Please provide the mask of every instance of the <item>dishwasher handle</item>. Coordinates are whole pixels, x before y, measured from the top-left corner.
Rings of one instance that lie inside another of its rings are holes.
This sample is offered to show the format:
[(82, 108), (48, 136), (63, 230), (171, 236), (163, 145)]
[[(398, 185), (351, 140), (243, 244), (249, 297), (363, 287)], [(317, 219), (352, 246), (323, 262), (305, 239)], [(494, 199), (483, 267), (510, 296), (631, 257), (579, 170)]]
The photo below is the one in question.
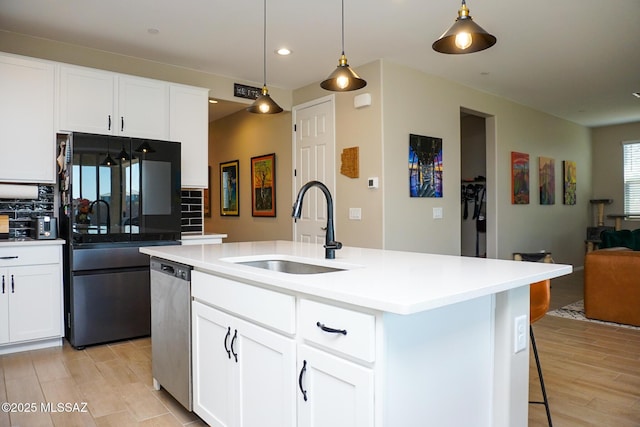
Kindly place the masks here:
[(191, 277), (191, 273), (192, 267), (187, 265), (171, 262), (161, 259), (156, 258), (152, 258), (150, 264), (150, 269), (154, 271), (186, 281), (190, 281)]

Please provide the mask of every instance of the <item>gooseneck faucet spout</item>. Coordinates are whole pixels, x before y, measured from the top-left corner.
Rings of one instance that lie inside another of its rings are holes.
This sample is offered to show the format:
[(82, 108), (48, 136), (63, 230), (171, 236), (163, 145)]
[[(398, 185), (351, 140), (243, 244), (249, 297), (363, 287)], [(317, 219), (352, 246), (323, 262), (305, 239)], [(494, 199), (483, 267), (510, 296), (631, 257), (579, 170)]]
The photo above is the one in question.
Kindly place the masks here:
[(325, 240), (325, 259), (335, 259), (335, 250), (338, 250), (342, 248), (342, 243), (335, 241), (335, 236), (333, 214), (333, 204), (332, 197), (329, 190), (322, 182), (316, 181), (310, 181), (302, 186), (299, 191), (295, 202), (293, 206), (292, 217), (298, 220), (301, 216), (302, 206), (304, 195), (311, 187), (316, 186), (323, 192), (327, 201), (327, 220)]

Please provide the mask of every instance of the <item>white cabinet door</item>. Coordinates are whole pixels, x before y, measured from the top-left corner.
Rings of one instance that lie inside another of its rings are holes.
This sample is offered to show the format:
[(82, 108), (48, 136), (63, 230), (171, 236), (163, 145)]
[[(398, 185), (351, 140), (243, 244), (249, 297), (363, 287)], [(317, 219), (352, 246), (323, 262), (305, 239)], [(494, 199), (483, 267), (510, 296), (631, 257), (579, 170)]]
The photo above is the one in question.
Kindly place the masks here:
[(0, 127), (2, 134), (2, 153), (0, 157), (0, 181), (17, 182), (55, 183), (55, 138), (54, 119), (55, 65), (49, 62), (26, 59), (18, 56), (0, 55)]
[(293, 340), (247, 322), (237, 321), (238, 334), (235, 343), (232, 337), (232, 356), (237, 362), (235, 369), (235, 382), (239, 388), (238, 393), (238, 420), (235, 425), (241, 427), (296, 427), (296, 402), (295, 397), (296, 383), (295, 344)]
[(234, 427), (233, 420), (233, 409), (235, 397), (232, 392), (233, 388), (233, 383), (230, 346), (232, 332), (229, 320), (230, 316), (195, 301), (192, 305), (192, 331), (193, 395), (193, 411), (212, 427)]
[(298, 351), (299, 388), (298, 393), (298, 427), (374, 427), (374, 376), (372, 370), (302, 344)]
[(167, 140), (169, 136), (169, 93), (168, 84), (164, 82), (150, 79), (120, 75), (118, 79), (118, 116), (116, 125), (118, 134), (132, 137)]
[(186, 188), (208, 188), (209, 184), (208, 179), (208, 89), (172, 84), (170, 88), (170, 109), (169, 140), (181, 142), (181, 187)]
[(295, 341), (197, 302), (193, 302), (193, 317), (192, 329), (193, 337), (194, 412), (213, 427), (295, 427)]
[(8, 275), (9, 315), (9, 341), (16, 342), (52, 337), (58, 337), (62, 335), (61, 324), (61, 274), (59, 265), (36, 265), (34, 266), (15, 267), (7, 269)]
[(9, 342), (9, 308), (8, 301), (9, 291), (8, 270), (6, 269), (0, 269), (0, 344), (5, 344)]
[(115, 89), (116, 81), (114, 73), (81, 67), (62, 65), (60, 71), (59, 118), (59, 129), (63, 131), (76, 131), (100, 134), (116, 134), (116, 93)]

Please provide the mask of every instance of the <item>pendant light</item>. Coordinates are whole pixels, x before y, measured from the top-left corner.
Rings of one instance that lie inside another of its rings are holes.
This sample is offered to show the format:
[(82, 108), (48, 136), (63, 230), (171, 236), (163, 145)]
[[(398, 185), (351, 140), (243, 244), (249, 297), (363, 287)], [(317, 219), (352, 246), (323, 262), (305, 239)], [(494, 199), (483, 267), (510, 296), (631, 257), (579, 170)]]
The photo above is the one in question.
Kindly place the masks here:
[(462, 4), (458, 12), (458, 16), (455, 22), (438, 40), (433, 43), (432, 48), (440, 53), (453, 54), (462, 54), (471, 53), (487, 49), (496, 43), (496, 37), (488, 33), (473, 21), (466, 4), (466, 0), (462, 0)]
[(144, 140), (134, 151), (136, 152), (145, 154), (148, 153), (155, 153), (155, 149), (152, 148), (148, 141)]
[(349, 67), (344, 51), (344, 0), (342, 0), (342, 51), (337, 68), (332, 72), (328, 78), (321, 83), (321, 88), (332, 91), (351, 91), (363, 88), (367, 84), (365, 80), (359, 77), (355, 71)]
[(115, 166), (119, 164), (110, 156), (110, 150), (109, 143), (107, 143), (107, 154), (105, 158), (100, 164), (102, 166)]
[(131, 160), (131, 158), (126, 151), (123, 144), (122, 143), (122, 148), (119, 154), (118, 153), (118, 158), (123, 162), (125, 162)]
[(263, 78), (264, 76), (262, 92), (256, 99), (253, 104), (246, 109), (249, 113), (268, 114), (274, 114), (282, 112), (284, 110), (269, 96), (266, 81), (266, 9), (266, 0), (264, 0), (264, 10), (263, 33)]

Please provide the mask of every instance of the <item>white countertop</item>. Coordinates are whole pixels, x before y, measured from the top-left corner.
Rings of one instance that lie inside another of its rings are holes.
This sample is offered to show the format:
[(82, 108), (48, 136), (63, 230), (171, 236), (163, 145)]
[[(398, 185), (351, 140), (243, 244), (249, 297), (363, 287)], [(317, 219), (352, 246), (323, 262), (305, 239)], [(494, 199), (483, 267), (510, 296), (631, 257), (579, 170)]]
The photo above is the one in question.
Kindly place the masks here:
[(228, 238), (227, 234), (217, 233), (182, 233), (181, 236), (180, 240), (184, 240), (211, 239), (219, 239)]
[[(141, 253), (193, 266), (195, 269), (262, 284), (267, 287), (325, 298), (372, 309), (399, 314), (410, 314), (432, 309), (523, 286), (539, 281), (571, 273), (572, 269), (570, 265), (524, 262), (372, 249), (344, 247), (336, 252), (336, 260), (325, 260), (323, 245), (308, 244), (286, 241), (226, 243), (217, 245), (161, 246), (139, 248)], [(295, 260), (347, 269), (343, 271), (310, 275), (281, 273), (254, 267), (235, 264), (231, 261), (261, 259), (272, 258)]]
[(36, 240), (30, 239), (6, 239), (0, 240), (0, 247), (19, 246), (38, 246), (57, 245), (61, 245), (65, 244), (65, 240), (60, 238), (55, 239), (47, 239)]

